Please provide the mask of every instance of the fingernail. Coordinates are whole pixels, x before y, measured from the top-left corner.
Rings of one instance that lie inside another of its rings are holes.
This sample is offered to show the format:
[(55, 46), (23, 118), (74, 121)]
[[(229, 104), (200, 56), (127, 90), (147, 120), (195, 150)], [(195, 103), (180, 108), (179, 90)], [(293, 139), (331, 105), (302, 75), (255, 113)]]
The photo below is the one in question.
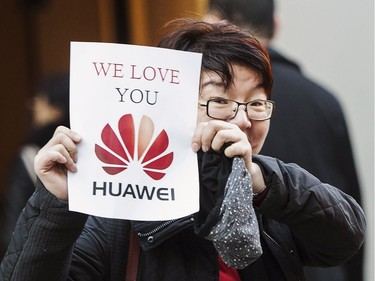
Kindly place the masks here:
[(74, 163), (71, 168), (71, 172), (75, 172), (74, 173), (78, 171), (76, 170), (78, 170), (76, 165)]
[(78, 142), (82, 140), (82, 138), (80, 134), (76, 133), (74, 135), (74, 140)]
[(199, 145), (197, 143), (193, 143), (192, 145), (192, 149), (195, 153), (196, 152), (199, 150)]
[(204, 145), (202, 145), (202, 149), (205, 153), (206, 152), (208, 151), (208, 147)]

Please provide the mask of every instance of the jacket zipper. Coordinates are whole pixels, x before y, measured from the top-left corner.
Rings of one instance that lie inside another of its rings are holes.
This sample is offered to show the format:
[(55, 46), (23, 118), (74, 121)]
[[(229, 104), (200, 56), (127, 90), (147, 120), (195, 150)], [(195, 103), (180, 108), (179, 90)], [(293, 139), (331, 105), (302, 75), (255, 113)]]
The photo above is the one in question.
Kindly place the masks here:
[(158, 232), (165, 227), (174, 222), (178, 220), (179, 219), (173, 219), (168, 221), (167, 221), (158, 226), (152, 230), (146, 233), (141, 233), (139, 232), (137, 233), (138, 237), (142, 238), (147, 237), (153, 235)]
[[(278, 249), (282, 249), (282, 248), (268, 233), (263, 230), (263, 233), (266, 237), (268, 239), (278, 247), (280, 248)], [(302, 281), (304, 279), (301, 279), (300, 275), (298, 273), (294, 272), (294, 274), (298, 281)]]
[(282, 247), (278, 244), (279, 243), (275, 241), (268, 233), (263, 230), (264, 235), (273, 243), (281, 249)]

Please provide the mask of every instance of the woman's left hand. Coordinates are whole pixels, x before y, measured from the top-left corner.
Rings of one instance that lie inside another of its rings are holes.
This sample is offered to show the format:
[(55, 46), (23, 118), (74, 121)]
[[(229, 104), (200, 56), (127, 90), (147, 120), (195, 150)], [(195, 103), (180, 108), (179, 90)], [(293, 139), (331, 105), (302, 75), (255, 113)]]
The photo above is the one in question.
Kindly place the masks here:
[(224, 153), (227, 157), (232, 158), (236, 156), (240, 156), (244, 159), (246, 167), (250, 174), (253, 180), (253, 186), (254, 192), (261, 190), (265, 185), (262, 173), (258, 165), (252, 162), (252, 147), (247, 137), (246, 133), (241, 130), (237, 125), (227, 122), (219, 120), (210, 120), (212, 121), (198, 123), (192, 138), (192, 148), (196, 153), (200, 148), (205, 152), (211, 148), (215, 151), (219, 152), (222, 147), (225, 143), (233, 143), (225, 149)]
[(246, 135), (237, 125), (227, 122), (219, 120), (210, 120), (212, 121), (198, 123), (192, 138), (192, 148), (196, 153), (200, 148), (206, 152), (211, 148), (215, 151), (219, 151), (225, 143), (233, 143), (225, 149), (224, 153), (227, 157), (232, 158), (235, 156), (239, 156), (244, 159), (247, 167), (249, 169), (251, 165), (252, 147), (248, 140)]

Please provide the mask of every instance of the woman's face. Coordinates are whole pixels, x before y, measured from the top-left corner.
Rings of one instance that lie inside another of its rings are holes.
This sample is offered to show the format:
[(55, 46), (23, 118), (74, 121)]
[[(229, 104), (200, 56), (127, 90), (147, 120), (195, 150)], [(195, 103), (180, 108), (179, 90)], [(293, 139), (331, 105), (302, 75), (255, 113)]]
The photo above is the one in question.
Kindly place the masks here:
[[(265, 91), (261, 86), (261, 78), (257, 73), (250, 69), (234, 63), (233, 68), (233, 82), (225, 91), (225, 86), (219, 75), (214, 72), (203, 72), (201, 80), (199, 103), (205, 104), (208, 100), (219, 97), (234, 100), (243, 103), (258, 99), (266, 100), (267, 96)], [(238, 110), (237, 115), (233, 119), (226, 121), (236, 125), (246, 134), (252, 148), (254, 154), (259, 153), (269, 130), (270, 120), (258, 121), (254, 121), (249, 119), (245, 110), (245, 106), (241, 105)], [(207, 116), (205, 107), (200, 107), (198, 114), (198, 122), (207, 122), (213, 119), (211, 117)]]

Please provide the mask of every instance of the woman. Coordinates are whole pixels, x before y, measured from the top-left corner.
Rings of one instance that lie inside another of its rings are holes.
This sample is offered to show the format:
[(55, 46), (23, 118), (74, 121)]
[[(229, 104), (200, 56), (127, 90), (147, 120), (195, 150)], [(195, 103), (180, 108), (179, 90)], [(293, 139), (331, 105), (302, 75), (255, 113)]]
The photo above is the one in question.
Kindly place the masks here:
[[(40, 180), (37, 192), (31, 197), (20, 219), (11, 244), (1, 266), (1, 280), (125, 280), (125, 274), (138, 268), (137, 280), (252, 280), (303, 280), (302, 265), (330, 266), (342, 263), (356, 252), (363, 242), (366, 222), (362, 210), (354, 200), (337, 189), (321, 182), (309, 173), (295, 165), (283, 163), (275, 159), (258, 155), (267, 134), (274, 105), (269, 99), (272, 85), (271, 67), (267, 53), (252, 35), (228, 23), (211, 24), (192, 20), (179, 20), (174, 22), (172, 31), (159, 43), (160, 47), (203, 53), (198, 122), (192, 141), (193, 150), (198, 152), (200, 175), (201, 208), (199, 212), (191, 216), (168, 222), (133, 222), (92, 217), (68, 211), (66, 171), (76, 172), (77, 151), (76, 146), (81, 140), (79, 135), (65, 127), (59, 127), (48, 144), (41, 149), (35, 160), (35, 169)], [(137, 240), (141, 246), (139, 257), (133, 251), (133, 244), (129, 242), (132, 228), (137, 235)]]

